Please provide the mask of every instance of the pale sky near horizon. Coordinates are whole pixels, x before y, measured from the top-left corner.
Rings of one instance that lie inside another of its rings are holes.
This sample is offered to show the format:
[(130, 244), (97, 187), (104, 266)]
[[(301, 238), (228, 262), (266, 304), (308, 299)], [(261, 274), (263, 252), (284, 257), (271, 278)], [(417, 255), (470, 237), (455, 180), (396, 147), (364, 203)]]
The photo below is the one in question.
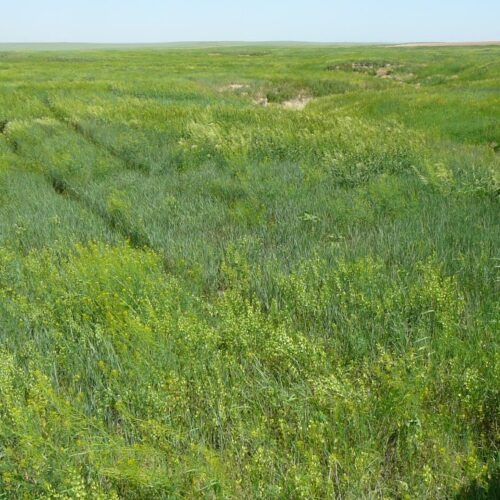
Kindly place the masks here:
[(183, 41), (279, 41), (356, 42), (466, 41), (500, 40), (500, 0), (494, 0), (244, 0), (0, 0), (0, 42), (84, 42), (107, 43), (149, 43)]

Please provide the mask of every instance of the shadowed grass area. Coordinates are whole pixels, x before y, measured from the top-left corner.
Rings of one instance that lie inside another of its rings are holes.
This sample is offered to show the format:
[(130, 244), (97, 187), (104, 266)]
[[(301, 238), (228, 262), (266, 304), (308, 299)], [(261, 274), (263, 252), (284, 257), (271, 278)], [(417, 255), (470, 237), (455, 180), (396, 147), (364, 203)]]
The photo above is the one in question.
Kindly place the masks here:
[(499, 47), (357, 47), (221, 44), (212, 46), (100, 50), (90, 47), (67, 51), (6, 51), (0, 53), (0, 494), (14, 498), (451, 498), (487, 498), (498, 489), (499, 397), (498, 305), (499, 183)]

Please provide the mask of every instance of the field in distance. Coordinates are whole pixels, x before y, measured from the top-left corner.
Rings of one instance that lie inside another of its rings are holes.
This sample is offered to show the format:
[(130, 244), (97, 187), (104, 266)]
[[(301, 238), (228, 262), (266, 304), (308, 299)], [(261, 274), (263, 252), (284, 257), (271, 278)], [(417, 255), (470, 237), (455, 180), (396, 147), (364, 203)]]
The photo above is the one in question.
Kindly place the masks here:
[(422, 42), (408, 43), (397, 45), (403, 47), (420, 47), (418, 46), (427, 47), (461, 47), (484, 46), (493, 46), (500, 45), (500, 41), (489, 41), (479, 42)]
[(0, 47), (0, 498), (493, 498), (499, 494), (499, 241), (500, 47), (403, 47), (242, 44), (206, 46), (110, 48)]

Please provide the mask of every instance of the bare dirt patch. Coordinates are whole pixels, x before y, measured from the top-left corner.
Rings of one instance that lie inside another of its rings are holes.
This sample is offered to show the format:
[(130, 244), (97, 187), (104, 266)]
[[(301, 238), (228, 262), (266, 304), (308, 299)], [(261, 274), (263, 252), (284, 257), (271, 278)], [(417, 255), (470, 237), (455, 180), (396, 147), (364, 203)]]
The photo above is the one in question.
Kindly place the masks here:
[(248, 89), (250, 85), (239, 83), (232, 83), (223, 86), (218, 90), (223, 91), (235, 91), (239, 90)]
[(258, 105), (259, 106), (266, 107), (269, 105), (269, 101), (267, 97), (263, 96), (258, 96), (253, 100), (254, 104)]
[(352, 62), (347, 62), (339, 64), (326, 66), (328, 71), (343, 71), (367, 74), (368, 75), (376, 76), (380, 78), (387, 78), (396, 70), (400, 69), (402, 65), (392, 63), (385, 61), (356, 61)]
[(383, 68), (379, 68), (376, 73), (376, 76), (380, 78), (390, 78), (392, 71), (391, 69), (386, 67), (381, 67)]
[(297, 110), (302, 110), (314, 99), (310, 96), (300, 95), (298, 97), (282, 102), (281, 105), (284, 109)]

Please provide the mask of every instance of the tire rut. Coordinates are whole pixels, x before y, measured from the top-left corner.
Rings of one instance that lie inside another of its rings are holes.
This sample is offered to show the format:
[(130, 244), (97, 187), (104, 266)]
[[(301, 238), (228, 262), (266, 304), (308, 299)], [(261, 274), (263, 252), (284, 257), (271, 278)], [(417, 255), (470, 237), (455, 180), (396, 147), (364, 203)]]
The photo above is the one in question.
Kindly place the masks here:
[[(141, 249), (148, 248), (156, 252), (156, 250), (151, 243), (149, 237), (144, 232), (133, 229), (118, 217), (110, 213), (103, 207), (89, 199), (64, 180), (48, 172), (37, 172), (41, 175), (48, 181), (57, 195), (64, 196), (74, 202), (79, 204), (87, 210), (98, 217), (114, 232), (120, 235), (129, 242), (131, 246), (137, 249)], [(14, 154), (22, 159), (23, 157), (17, 141), (7, 136), (7, 143)], [(0, 121), (0, 134), (5, 134), (9, 121)], [(68, 123), (55, 116), (58, 121), (68, 125)], [(85, 139), (89, 142), (94, 142), (88, 140), (86, 136), (82, 134)], [(96, 143), (95, 147), (100, 147)]]
[(137, 249), (142, 249), (147, 248), (155, 250), (151, 244), (148, 236), (144, 233), (130, 228), (117, 217), (87, 198), (72, 187), (65, 181), (52, 175), (47, 175), (48, 178), (55, 192), (59, 195), (64, 196), (79, 204), (103, 220), (110, 229), (119, 234), (130, 243), (131, 246)]
[(94, 134), (85, 129), (81, 124), (74, 120), (71, 120), (69, 116), (60, 108), (51, 103), (49, 98), (45, 97), (42, 101), (57, 121), (67, 126), (82, 137), (88, 142), (100, 150), (104, 151), (120, 162), (129, 170), (138, 171), (146, 175), (150, 174), (151, 170), (149, 166), (139, 162), (126, 158), (111, 146), (104, 144), (96, 138)]

